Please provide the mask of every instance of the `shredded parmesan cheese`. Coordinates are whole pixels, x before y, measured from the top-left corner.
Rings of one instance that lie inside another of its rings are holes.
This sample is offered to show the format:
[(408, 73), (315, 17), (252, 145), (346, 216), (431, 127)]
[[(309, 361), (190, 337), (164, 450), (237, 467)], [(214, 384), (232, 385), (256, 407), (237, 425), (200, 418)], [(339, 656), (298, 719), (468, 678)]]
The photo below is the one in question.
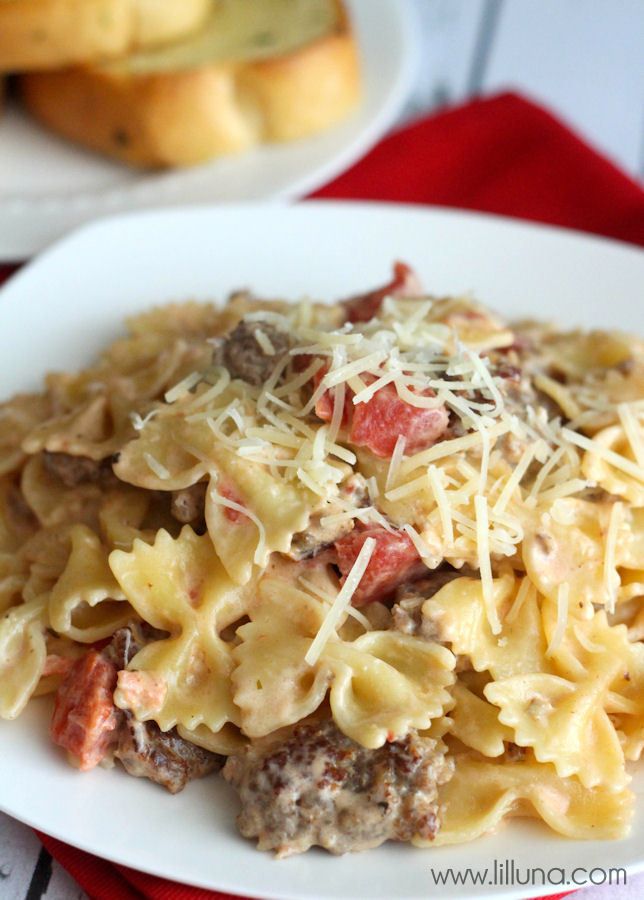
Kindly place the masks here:
[(505, 617), (505, 623), (511, 625), (517, 618), (523, 606), (529, 598), (533, 598), (536, 593), (536, 588), (526, 576), (522, 581), (513, 603)]
[(377, 543), (374, 538), (367, 537), (364, 542), (352, 567), (347, 575), (344, 583), (320, 627), (305, 656), (305, 661), (311, 666), (317, 662), (328, 640), (335, 631), (342, 616), (346, 611), (359, 584), (366, 570)]
[(452, 510), (438, 470), (435, 466), (429, 465), (427, 473), (427, 477), (436, 502), (439, 513), (443, 535), (444, 544), (447, 549), (452, 548), (454, 541), (454, 534), (452, 516)]
[(408, 535), (412, 541), (417, 552), (423, 562), (428, 568), (433, 569), (437, 568), (441, 561), (441, 556), (438, 557), (432, 554), (430, 549), (424, 539), (412, 525), (407, 523), (403, 525), (403, 529)]
[(222, 367), (218, 367), (217, 372), (217, 379), (215, 383), (198, 397), (190, 403), (188, 409), (192, 411), (209, 405), (229, 386), (231, 379), (228, 370)]
[[(208, 425), (214, 446), (237, 454), (248, 466), (258, 465), (280, 482), (301, 490), (319, 511), (321, 527), (332, 530), (352, 522), (376, 525), (388, 531), (401, 527), (428, 568), (437, 567), (446, 554), (453, 564), (478, 565), (486, 617), (493, 635), (502, 632), (494, 590), (493, 559), (517, 558), (527, 519), (535, 508), (567, 526), (570, 504), (557, 502), (595, 485), (583, 477), (582, 454), (593, 454), (644, 485), (644, 400), (614, 404), (589, 377), (583, 384), (563, 385), (539, 371), (542, 362), (537, 355), (522, 377), (555, 400), (568, 420), (567, 428), (549, 413), (538, 394), (517, 413), (518, 392), (509, 394), (506, 404), (503, 378), (495, 374), (498, 357), (481, 355), (492, 348), (510, 346), (514, 337), (489, 318), (466, 344), (453, 328), (427, 315), (441, 305), (428, 300), (411, 304), (387, 297), (377, 318), (365, 323), (346, 323), (339, 328), (317, 324), (315, 304), (301, 304), (286, 314), (258, 310), (244, 318), (251, 324), (258, 352), (272, 358), (278, 354), (264, 323), (290, 334), (295, 348), (275, 361), (267, 381), (260, 387), (234, 382), (224, 367), (211, 366), (203, 373), (193, 372), (165, 393), (166, 403), (182, 402), (177, 409), (189, 424)], [(336, 488), (358, 462), (343, 427), (346, 409), (367, 403), (387, 386), (402, 402), (419, 410), (446, 408), (452, 417), (457, 416), (466, 433), (406, 456), (407, 436), (398, 434), (387, 469), (367, 478), (369, 506), (357, 507)], [(347, 611), (367, 629), (369, 619), (351, 607), (351, 599), (374, 551), (375, 541), (367, 540), (335, 599), (311, 583), (301, 583), (330, 608), (305, 657), (312, 666)], [(614, 611), (620, 586), (616, 557), (625, 504), (613, 503), (603, 543), (603, 583), (607, 612)], [(616, 414), (628, 444), (622, 454), (572, 428), (569, 421), (588, 423), (589, 434), (614, 424)], [(240, 513), (258, 528), (259, 538), (253, 561), (260, 565), (266, 554), (266, 527), (252, 511), (212, 492), (213, 501)], [(557, 622), (547, 649), (551, 655), (562, 642), (568, 616), (568, 587), (562, 584), (557, 594)], [(505, 620), (511, 625), (538, 590), (525, 576)], [(171, 478), (165, 466), (148, 452), (145, 463), (161, 479)], [(188, 449), (207, 464), (209, 441), (196, 440)], [(135, 429), (140, 432), (156, 412), (130, 415)], [(479, 329), (464, 318), (463, 336)], [(402, 504), (395, 510), (381, 504), (381, 492), (385, 501)], [(316, 418), (315, 411), (321, 400), (326, 411)], [(578, 642), (589, 649), (585, 632)], [(507, 443), (497, 441), (505, 434), (513, 435)]]
[[(319, 599), (328, 604), (332, 604), (335, 598), (304, 577), (305, 576), (299, 576), (298, 580), (300, 584), (314, 596)], [(348, 614), (362, 625), (366, 632), (373, 630), (372, 626), (368, 618), (362, 613), (350, 604), (347, 609)]]
[(342, 422), (344, 410), (346, 388), (344, 383), (341, 383), (333, 389), (333, 411), (331, 420), (329, 426), (329, 443), (334, 444), (337, 440)]
[(166, 480), (170, 478), (170, 473), (168, 469), (153, 456), (149, 452), (145, 452), (143, 455), (147, 465), (154, 474), (159, 478), (163, 480)]
[(386, 357), (385, 353), (381, 351), (377, 351), (355, 360), (328, 373), (324, 377), (322, 383), (326, 389), (347, 381), (353, 376), (359, 375), (364, 372), (374, 370), (383, 362)]
[(387, 491), (385, 494), (386, 499), (392, 501), (396, 501), (415, 494), (420, 493), (426, 488), (427, 484), (426, 474), (423, 475), (397, 488)]
[(358, 375), (354, 375), (345, 380), (347, 385), (355, 394), (364, 392), (367, 386), (362, 378)]
[(369, 402), (377, 392), (388, 384), (400, 377), (398, 373), (391, 372), (383, 375), (371, 384), (365, 387), (360, 391), (355, 394), (352, 401), (354, 405)]
[(478, 491), (481, 493), (487, 492), (487, 487), (491, 446), (490, 444), (489, 429), (484, 419), (477, 419), (476, 426), (480, 433), (481, 437), (481, 459), (479, 481)]
[(642, 437), (642, 430), (639, 422), (628, 403), (620, 403), (617, 407), (618, 414), (623, 428), (636, 461), (639, 466), (644, 468), (644, 441)]
[(565, 447), (561, 446), (550, 457), (542, 467), (536, 477), (527, 500), (535, 503), (540, 492), (544, 482), (550, 473), (559, 463), (565, 454)]
[(232, 500), (221, 495), (214, 488), (210, 492), (210, 497), (213, 502), (224, 507), (237, 512), (249, 519), (257, 527), (259, 534), (259, 540), (254, 555), (254, 563), (258, 565), (264, 564), (266, 552), (266, 530), (264, 525), (253, 511)]
[(303, 485), (315, 494), (321, 497), (326, 497), (327, 493), (326, 485), (315, 480), (310, 473), (300, 466), (297, 469), (297, 476)]
[[(401, 465), (401, 475), (405, 475), (438, 460), (475, 447), (482, 442), (481, 432), (477, 430), (470, 434), (457, 438), (441, 441), (430, 448), (408, 457)], [(490, 439), (498, 437), (508, 432), (510, 428), (506, 422), (498, 422), (489, 428), (487, 433)]]
[(470, 349), (463, 348), (463, 353), (471, 363), (475, 372), (479, 377), (485, 389), (489, 392), (490, 396), (494, 403), (494, 408), (491, 412), (492, 415), (500, 415), (504, 409), (504, 400), (485, 363), (481, 357)]
[(317, 373), (324, 365), (323, 359), (315, 359), (304, 371), (294, 377), (288, 382), (275, 389), (274, 393), (276, 397), (283, 397), (291, 395), (310, 382)]
[(137, 431), (142, 431), (149, 422), (159, 413), (159, 409), (153, 409), (142, 418), (137, 412), (130, 412), (129, 417), (132, 423), (133, 428)]
[(253, 333), (254, 337), (263, 353), (268, 356), (274, 356), (276, 352), (275, 348), (268, 335), (258, 327)]
[(166, 392), (164, 396), (165, 401), (170, 404), (186, 395), (194, 387), (201, 381), (203, 377), (202, 373), (196, 372), (192, 372)]
[(328, 431), (327, 426), (323, 426), (318, 429), (312, 445), (311, 456), (313, 461), (321, 462), (324, 460), (326, 453), (326, 442)]
[(487, 498), (478, 494), (474, 499), (476, 516), (476, 529), (478, 561), (482, 586), (484, 604), (491, 631), (495, 635), (500, 633), (502, 629), (495, 603), (489, 544), (489, 523)]
[(397, 438), (391, 458), (387, 474), (385, 485), (385, 491), (388, 491), (395, 483), (400, 465), (403, 459), (406, 442), (406, 435), (400, 434)]
[(542, 491), (539, 498), (542, 503), (549, 503), (553, 502), (557, 499), (572, 495), (581, 492), (587, 488), (595, 486), (593, 482), (583, 479), (571, 479), (564, 483)]
[(614, 467), (629, 475), (639, 482), (644, 483), (644, 468), (612, 450), (603, 446), (597, 441), (584, 436), (567, 428), (563, 428), (561, 431), (563, 437), (580, 448), (604, 460)]
[(558, 586), (557, 603), (557, 614), (556, 625), (547, 648), (546, 656), (550, 657), (558, 650), (562, 643), (564, 638), (568, 619), (569, 597), (569, 585), (566, 581)]
[(502, 513), (506, 508), (515, 491), (518, 489), (523, 477), (535, 456), (537, 448), (534, 443), (525, 448), (517, 464), (510, 477), (506, 482), (499, 497), (496, 502), (493, 509), (496, 514)]

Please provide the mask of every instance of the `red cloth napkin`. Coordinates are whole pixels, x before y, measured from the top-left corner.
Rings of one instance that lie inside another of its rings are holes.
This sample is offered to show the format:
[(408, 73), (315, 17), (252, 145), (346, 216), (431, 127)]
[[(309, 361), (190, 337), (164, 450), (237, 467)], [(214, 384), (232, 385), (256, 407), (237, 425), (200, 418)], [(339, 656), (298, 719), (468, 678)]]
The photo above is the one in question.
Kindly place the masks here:
[[(644, 245), (644, 190), (539, 106), (513, 94), (504, 94), (433, 115), (388, 137), (344, 175), (315, 193), (314, 197), (383, 200), (442, 205), (479, 210), (570, 227)], [(109, 863), (40, 834), (44, 846), (70, 872), (94, 900), (221, 900), (225, 895), (182, 886)], [(0, 268), (0, 281), (12, 271), (11, 267)]]
[(507, 93), (487, 99), (477, 100), (424, 119), (387, 137), (356, 165), (312, 196), (325, 198), (368, 199), (440, 205), (476, 210), (569, 227), (644, 245), (644, 190), (544, 109), (515, 94)]

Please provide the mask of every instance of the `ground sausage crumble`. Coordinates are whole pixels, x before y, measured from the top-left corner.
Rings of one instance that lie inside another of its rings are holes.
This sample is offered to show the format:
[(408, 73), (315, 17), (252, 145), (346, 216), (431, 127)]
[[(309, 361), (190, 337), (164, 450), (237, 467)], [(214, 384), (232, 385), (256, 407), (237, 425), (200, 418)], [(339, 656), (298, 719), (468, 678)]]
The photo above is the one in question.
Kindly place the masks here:
[(242, 836), (258, 839), (258, 850), (275, 850), (279, 858), (303, 852), (316, 844), (336, 854), (373, 848), (387, 840), (409, 841), (415, 834), (426, 840), (435, 838), (440, 826), (439, 786), (449, 780), (453, 772), (452, 761), (446, 758), (444, 745), (413, 732), (376, 750), (366, 749), (341, 733), (331, 721), (298, 726), (284, 742), (263, 751), (251, 746), (244, 755), (229, 757), (223, 771), (224, 776), (238, 791), (242, 806), (238, 824)]

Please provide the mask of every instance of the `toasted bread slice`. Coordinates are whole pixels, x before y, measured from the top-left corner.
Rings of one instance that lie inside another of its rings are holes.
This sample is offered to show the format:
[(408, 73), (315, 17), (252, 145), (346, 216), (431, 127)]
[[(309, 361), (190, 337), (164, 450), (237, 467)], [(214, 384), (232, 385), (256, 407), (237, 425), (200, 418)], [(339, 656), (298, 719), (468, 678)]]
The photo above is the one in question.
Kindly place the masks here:
[(0, 0), (0, 71), (20, 71), (55, 68), (119, 57), (142, 48), (177, 40), (200, 27), (210, 11), (211, 0)]
[(137, 54), (113, 63), (58, 72), (27, 74), (21, 78), (22, 97), (28, 108), (41, 122), (68, 138), (131, 164), (149, 167), (189, 166), (224, 154), (237, 153), (263, 141), (284, 141), (310, 135), (342, 119), (356, 103), (360, 92), (358, 53), (341, 0), (214, 0), (207, 24), (191, 38), (158, 50)]

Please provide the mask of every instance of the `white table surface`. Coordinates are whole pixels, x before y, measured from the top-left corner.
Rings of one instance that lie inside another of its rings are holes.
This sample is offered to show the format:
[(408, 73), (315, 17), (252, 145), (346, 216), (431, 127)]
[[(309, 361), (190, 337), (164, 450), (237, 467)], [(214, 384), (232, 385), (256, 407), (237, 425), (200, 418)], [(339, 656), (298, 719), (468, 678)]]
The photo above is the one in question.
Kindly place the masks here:
[[(402, 118), (408, 120), (447, 103), (452, 104), (480, 94), (488, 94), (504, 89), (517, 89), (546, 104), (576, 129), (580, 135), (635, 178), (644, 179), (644, 0), (399, 0), (414, 6), (422, 39), (422, 51), (415, 87)], [(31, 830), (0, 813), (0, 900), (82, 900), (86, 895), (56, 862), (52, 861)], [(637, 900), (644, 896), (644, 876), (621, 888), (589, 888), (577, 893), (580, 900)]]

